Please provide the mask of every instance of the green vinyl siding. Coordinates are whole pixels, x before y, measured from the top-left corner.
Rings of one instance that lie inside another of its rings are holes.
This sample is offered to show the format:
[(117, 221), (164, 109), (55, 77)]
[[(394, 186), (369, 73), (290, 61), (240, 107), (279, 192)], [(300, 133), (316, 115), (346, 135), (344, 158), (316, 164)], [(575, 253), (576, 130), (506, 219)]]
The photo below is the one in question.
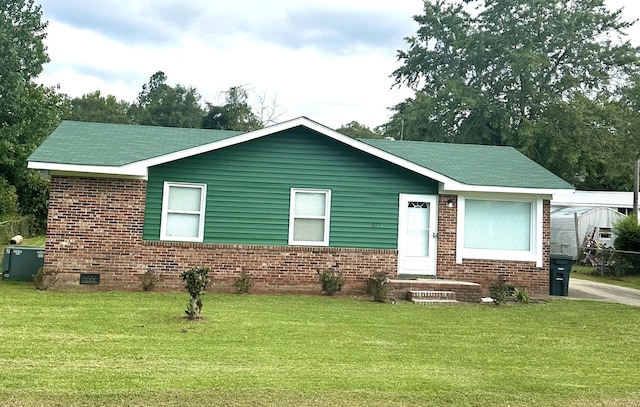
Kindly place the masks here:
[(400, 193), (437, 194), (438, 186), (434, 181), (362, 152), (307, 129), (297, 128), (258, 139), (150, 168), (147, 190), (147, 204), (145, 218), (144, 239), (159, 240), (163, 182), (207, 183), (207, 196), (204, 241), (211, 243), (281, 245), (288, 245), (289, 206), (291, 188), (327, 189), (332, 190), (329, 246), (334, 247), (397, 248), (398, 199)]

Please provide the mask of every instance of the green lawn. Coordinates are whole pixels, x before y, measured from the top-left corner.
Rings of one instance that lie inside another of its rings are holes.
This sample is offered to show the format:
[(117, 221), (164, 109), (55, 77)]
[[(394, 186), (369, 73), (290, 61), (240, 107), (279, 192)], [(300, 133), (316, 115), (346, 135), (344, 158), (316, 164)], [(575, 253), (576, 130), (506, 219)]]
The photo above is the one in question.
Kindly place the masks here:
[(420, 306), (404, 303), (392, 305), (347, 298), (311, 296), (206, 295), (204, 305), (205, 321), (190, 322), (181, 317), (187, 301), (187, 293), (102, 292), (72, 293), (34, 291), (31, 284), (0, 281), (0, 405), (23, 406), (56, 405), (86, 406), (157, 405), (175, 406), (208, 405), (230, 405), (461, 406), (640, 406), (640, 309), (618, 304), (557, 300), (545, 304), (494, 306)]

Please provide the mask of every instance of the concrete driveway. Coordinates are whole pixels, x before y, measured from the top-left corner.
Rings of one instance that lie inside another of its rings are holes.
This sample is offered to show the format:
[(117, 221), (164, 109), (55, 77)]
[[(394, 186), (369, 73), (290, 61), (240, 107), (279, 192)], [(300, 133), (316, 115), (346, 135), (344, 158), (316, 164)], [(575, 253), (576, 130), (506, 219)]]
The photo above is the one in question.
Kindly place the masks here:
[(568, 296), (567, 298), (620, 303), (630, 305), (640, 306), (640, 290), (623, 287), (574, 278), (569, 278), (569, 285)]

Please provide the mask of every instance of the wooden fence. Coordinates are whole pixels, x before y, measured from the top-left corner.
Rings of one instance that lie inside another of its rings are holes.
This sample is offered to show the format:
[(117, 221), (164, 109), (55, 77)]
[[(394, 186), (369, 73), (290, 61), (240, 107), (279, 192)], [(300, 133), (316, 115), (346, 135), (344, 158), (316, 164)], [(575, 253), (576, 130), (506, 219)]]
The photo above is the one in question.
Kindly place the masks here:
[(7, 245), (12, 237), (19, 234), (26, 238), (31, 237), (34, 229), (34, 218), (30, 216), (27, 216), (20, 219), (0, 222), (0, 246)]

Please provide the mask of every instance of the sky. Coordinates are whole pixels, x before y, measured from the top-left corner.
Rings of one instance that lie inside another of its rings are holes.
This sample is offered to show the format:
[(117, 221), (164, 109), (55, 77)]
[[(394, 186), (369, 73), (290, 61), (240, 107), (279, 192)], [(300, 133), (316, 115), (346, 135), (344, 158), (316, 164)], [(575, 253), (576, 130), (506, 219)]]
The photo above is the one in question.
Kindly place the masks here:
[[(405, 38), (416, 33), (418, 26), (411, 17), (422, 12), (423, 0), (189, 0), (101, 0), (96, 2), (83, 0), (36, 0), (42, 7), (43, 19), (49, 22), (45, 43), (50, 60), (37, 81), (50, 86), (59, 85), (60, 91), (74, 97), (100, 90), (103, 95), (111, 94), (122, 100), (134, 102), (142, 87), (155, 72), (164, 71), (169, 85), (179, 84), (195, 87), (205, 102), (223, 103), (225, 91), (234, 86), (243, 86), (251, 91), (251, 103), (260, 104), (259, 100), (276, 101), (279, 113), (278, 122), (304, 116), (335, 129), (354, 120), (372, 128), (388, 121), (391, 107), (413, 94), (408, 88), (395, 86), (391, 73), (401, 65), (397, 58), (398, 49), (407, 49)], [(630, 20), (640, 18), (640, 3), (635, 0), (605, 0), (610, 9), (623, 7), (623, 19)], [(640, 47), (640, 21), (629, 31), (631, 42)]]

